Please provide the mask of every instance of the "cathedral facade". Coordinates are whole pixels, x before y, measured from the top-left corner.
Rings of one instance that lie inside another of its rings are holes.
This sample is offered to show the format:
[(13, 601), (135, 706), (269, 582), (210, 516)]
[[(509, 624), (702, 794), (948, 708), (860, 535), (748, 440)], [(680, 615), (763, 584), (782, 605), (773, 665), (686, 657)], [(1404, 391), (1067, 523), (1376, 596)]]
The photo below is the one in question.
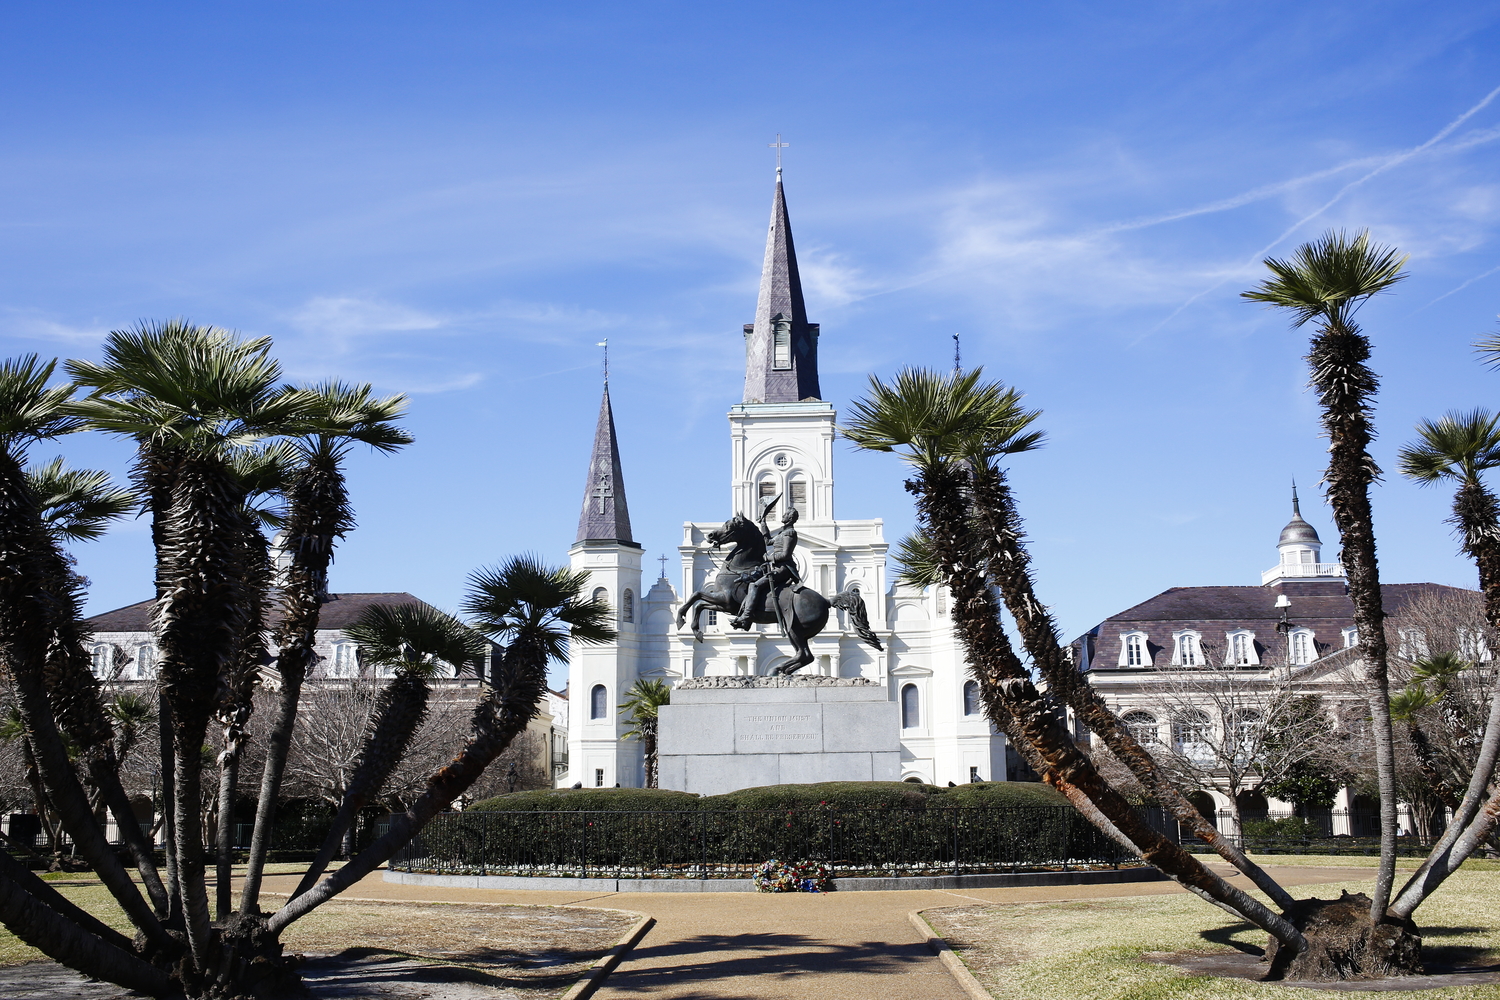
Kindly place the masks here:
[[(728, 510), (754, 520), (773, 499), (767, 521), (774, 525), (789, 506), (798, 510), (796, 565), (803, 583), (828, 597), (851, 586), (860, 592), (882, 651), (863, 645), (844, 611), (836, 611), (810, 645), (815, 659), (800, 672), (874, 680), (901, 706), (902, 779), (934, 783), (1007, 780), (1005, 742), (986, 719), (951, 625), (943, 589), (909, 587), (890, 578), (882, 519), (838, 519), (835, 514), (834, 444), (837, 436), (835, 406), (822, 398), (818, 376), (819, 324), (808, 323), (782, 183), (778, 172), (755, 319), (743, 327), (746, 364), (741, 399), (727, 408), (731, 469)], [(683, 601), (712, 581), (725, 556), (707, 538), (723, 521), (685, 521), (676, 560), (668, 560), (649, 588), (644, 587), (642, 548), (633, 538), (609, 390), (606, 384), (592, 450), (577, 538), (569, 553), (571, 568), (590, 572), (590, 587), (615, 610), (619, 639), (605, 646), (573, 645), (569, 663), (569, 771), (560, 783), (590, 787), (639, 786), (644, 782), (640, 742), (621, 738), (631, 725), (617, 707), (637, 679), (657, 679), (669, 684), (690, 677), (769, 674), (793, 656), (777, 625), (752, 625), (748, 632), (732, 628), (726, 613), (704, 612), (700, 619), (703, 641), (676, 621)]]

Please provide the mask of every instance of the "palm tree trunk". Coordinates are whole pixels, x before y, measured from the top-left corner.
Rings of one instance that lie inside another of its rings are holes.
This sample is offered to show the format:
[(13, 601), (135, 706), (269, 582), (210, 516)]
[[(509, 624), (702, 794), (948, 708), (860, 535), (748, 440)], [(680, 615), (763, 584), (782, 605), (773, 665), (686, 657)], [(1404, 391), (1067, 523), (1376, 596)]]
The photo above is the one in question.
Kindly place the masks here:
[(344, 482), (336, 457), (315, 453), (291, 489), (285, 541), (292, 555), (283, 592), (283, 619), (277, 635), (281, 689), (267, 740), (267, 751), (240, 905), (241, 913), (259, 913), (258, 898), (296, 718), (302, 686), (315, 657), (314, 648), (322, 603), (326, 598), (327, 573), (335, 543), (353, 524)]
[(1203, 817), (1087, 681), (1080, 668), (1067, 660), (1057, 639), (1056, 625), (1046, 606), (1036, 598), (1029, 571), (1030, 557), (1020, 542), (1024, 536), (1021, 520), (1003, 470), (981, 466), (973, 471), (974, 511), (982, 525), (990, 570), (1033, 662), (1049, 684), (1049, 689), (1068, 704), (1090, 731), (1098, 735), (1116, 758), (1126, 765), (1157, 802), (1169, 810), (1175, 819), (1246, 876), (1282, 909), (1291, 907), (1293, 898), (1234, 842)]
[(233, 816), (241, 749), (236, 747), (222, 754), (217, 810), (216, 833), (216, 894), (215, 919), (222, 922), (228, 919), (233, 910), (232, 887), (232, 872), (234, 839), (233, 835), (234, 827)]
[(475, 708), (471, 737), (455, 759), (429, 777), (426, 789), (402, 815), (392, 817), (389, 830), (338, 871), (288, 903), (271, 917), (266, 927), (277, 934), (298, 918), (340, 893), (389, 860), (438, 814), (471, 786), (535, 716), (545, 690), (545, 655), (536, 650), (519, 649), (519, 640), (506, 651), (505, 663), (496, 669), (497, 682)]
[(167, 973), (151, 965), (113, 940), (85, 927), (71, 919), (46, 896), (33, 895), (7, 873), (0, 873), (0, 919), (16, 937), (66, 966), (89, 976), (157, 997), (172, 995), (175, 991)]
[(645, 787), (653, 789), (658, 787), (657, 726), (657, 718), (653, 717), (641, 723), (644, 761)]
[(991, 717), (1002, 713), (1012, 719), (1016, 734), (1029, 743), (1058, 783), (1093, 804), (1086, 816), (1103, 814), (1112, 829), (1137, 848), (1144, 859), (1194, 893), (1223, 905), (1259, 926), (1295, 952), (1306, 947), (1301, 932), (1257, 900), (1218, 877), (1180, 847), (1150, 828), (1118, 791), (1109, 785), (1072, 741), (1065, 724), (1039, 694), (1001, 627), (982, 545), (971, 530), (970, 505), (965, 495), (970, 479), (968, 472), (950, 467), (928, 468), (906, 487), (917, 495), (918, 517), (928, 531), (951, 594), (955, 630), (980, 685), (982, 697), (1000, 700)]
[(171, 947), (170, 938), (108, 843), (67, 754), (46, 687), (48, 644), (59, 628), (58, 605), (50, 591), (60, 553), (42, 523), (36, 502), (20, 462), (6, 449), (0, 447), (0, 654), (13, 680), (26, 735), (49, 799), (79, 852), (84, 856), (133, 922), (155, 943)]
[[(332, 824), (317, 855), (292, 895), (293, 899), (312, 888), (345, 841), (359, 813), (378, 792), (403, 756), (412, 738), (426, 717), (429, 687), (424, 677), (403, 669), (380, 693), (368, 723), (363, 747)], [(352, 854), (352, 840), (344, 852)]]
[(1371, 346), (1355, 325), (1346, 321), (1328, 321), (1313, 340), (1308, 359), (1312, 383), (1320, 395), (1324, 428), (1329, 440), (1329, 463), (1324, 478), (1326, 494), (1341, 539), (1342, 555), (1362, 658), (1366, 665), (1372, 689), (1369, 697), (1381, 818), (1381, 854), (1371, 906), (1371, 923), (1382, 922), (1389, 904), (1395, 874), (1397, 819), (1393, 728), (1389, 702), (1388, 655), (1369, 488), (1380, 471), (1367, 451), (1372, 438), (1369, 401), (1378, 387), (1378, 379), (1366, 365)]
[(203, 751), (222, 676), (232, 669), (237, 637), (243, 634), (246, 609), (243, 592), (242, 501), (231, 488), (232, 475), (219, 459), (201, 455), (183, 462), (164, 527), (162, 582), (165, 590), (155, 610), (162, 653), (160, 676), (171, 711), (172, 740), (176, 771), (173, 795), (177, 865), (187, 935), (197, 970), (209, 973), (211, 920), (205, 880), (204, 835), (201, 798)]
[(167, 926), (180, 930), (183, 926), (182, 888), (177, 865), (177, 834), (173, 804), (175, 800), (176, 770), (172, 739), (171, 708), (164, 690), (160, 690), (158, 700), (158, 734), (161, 789), (161, 813), (168, 900)]

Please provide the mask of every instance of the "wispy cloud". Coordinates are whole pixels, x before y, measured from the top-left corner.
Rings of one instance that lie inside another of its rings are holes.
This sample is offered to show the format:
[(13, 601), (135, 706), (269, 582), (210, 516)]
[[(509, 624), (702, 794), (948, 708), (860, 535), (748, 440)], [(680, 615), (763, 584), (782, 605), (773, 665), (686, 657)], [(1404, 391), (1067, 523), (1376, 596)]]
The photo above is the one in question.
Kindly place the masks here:
[[(1283, 242), (1310, 222), (1320, 217), (1341, 201), (1351, 192), (1376, 177), (1434, 148), (1474, 115), (1493, 102), (1500, 93), (1500, 87), (1496, 87), (1476, 104), (1450, 122), (1424, 143), (1384, 158), (1372, 169), (1344, 185), (1322, 204), (1289, 226), (1273, 240), (1246, 260), (1244, 267), (1252, 267)], [(1193, 304), (1219, 288), (1242, 269), (1231, 268), (1218, 281), (1196, 293), (1155, 326), (1150, 332), (1160, 330)], [(1466, 137), (1469, 146), (1500, 137), (1500, 127)]]
[(25, 339), (48, 341), (71, 345), (96, 345), (106, 336), (108, 329), (103, 326), (75, 326), (64, 323), (33, 310), (9, 308), (0, 311), (0, 329), (5, 330), (7, 336)]
[(1418, 312), (1461, 291), (1477, 282), (1500, 272), (1500, 264), (1488, 270), (1468, 279), (1449, 291), (1436, 297), (1414, 312)]
[(347, 343), (356, 339), (377, 335), (436, 330), (445, 324), (440, 317), (404, 306), (381, 301), (346, 297), (318, 297), (310, 300), (286, 317), (291, 326), (305, 334)]

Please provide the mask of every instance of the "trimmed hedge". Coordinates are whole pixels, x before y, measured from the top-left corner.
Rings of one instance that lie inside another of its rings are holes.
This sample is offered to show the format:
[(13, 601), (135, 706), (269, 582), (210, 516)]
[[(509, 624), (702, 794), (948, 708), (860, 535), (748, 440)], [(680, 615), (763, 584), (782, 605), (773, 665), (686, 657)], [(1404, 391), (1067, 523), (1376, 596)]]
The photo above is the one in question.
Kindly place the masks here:
[(672, 790), (623, 788), (555, 789), (512, 793), (477, 802), (466, 811), (712, 811), (790, 809), (796, 810), (824, 806), (846, 809), (889, 809), (916, 810), (967, 807), (1039, 806), (1067, 806), (1066, 799), (1049, 786), (1034, 782), (993, 782), (973, 783), (951, 788), (907, 782), (859, 782), (850, 781), (765, 786), (743, 789), (712, 797)]

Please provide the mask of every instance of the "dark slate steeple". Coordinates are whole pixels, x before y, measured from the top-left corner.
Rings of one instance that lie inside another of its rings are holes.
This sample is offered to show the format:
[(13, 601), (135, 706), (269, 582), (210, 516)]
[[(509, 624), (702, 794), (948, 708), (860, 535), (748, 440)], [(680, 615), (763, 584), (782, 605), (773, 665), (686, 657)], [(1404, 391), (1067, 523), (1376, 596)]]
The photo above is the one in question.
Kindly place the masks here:
[(620, 542), (634, 546), (625, 493), (624, 483), (608, 386), (606, 381), (598, 418), (576, 542), (593, 540)]
[(820, 398), (817, 364), (818, 324), (808, 324), (781, 176), (779, 168), (778, 173), (754, 324), (746, 324), (746, 373), (743, 403), (785, 403)]

